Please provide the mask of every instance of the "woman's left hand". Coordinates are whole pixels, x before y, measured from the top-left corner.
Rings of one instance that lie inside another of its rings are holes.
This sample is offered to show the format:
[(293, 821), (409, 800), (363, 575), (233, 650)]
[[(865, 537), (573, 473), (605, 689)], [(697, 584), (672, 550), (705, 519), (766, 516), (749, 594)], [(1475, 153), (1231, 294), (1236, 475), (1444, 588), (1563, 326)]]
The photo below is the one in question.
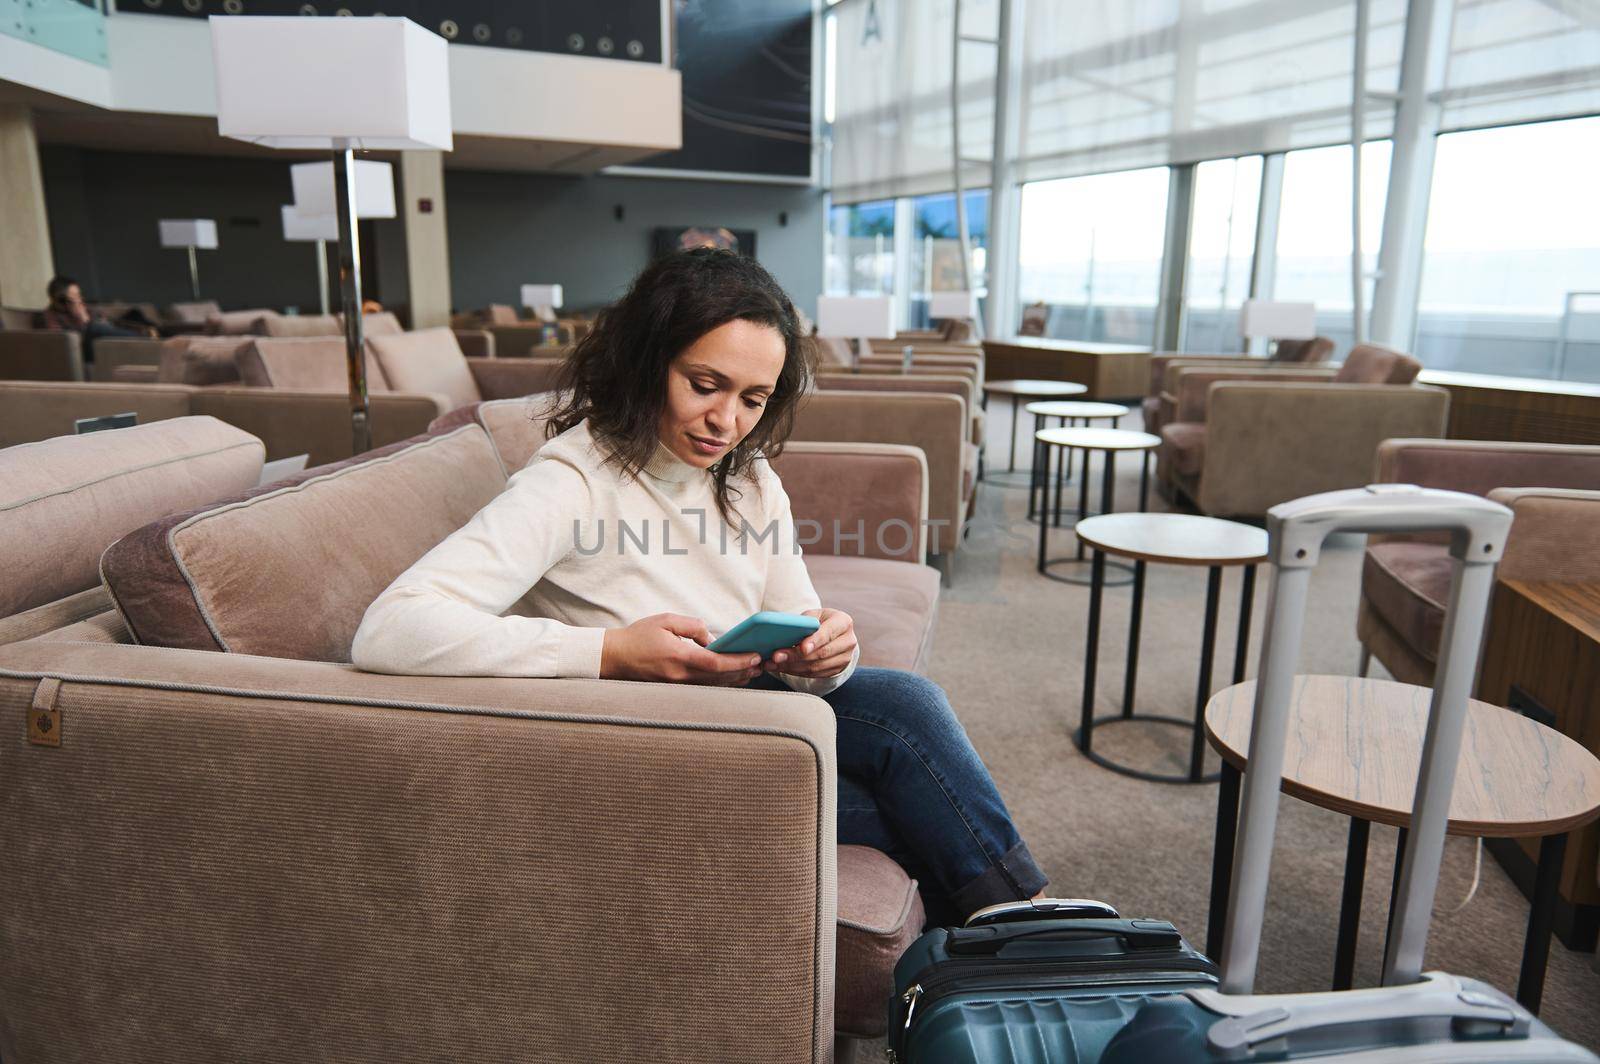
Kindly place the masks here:
[(848, 614), (836, 609), (823, 608), (805, 611), (804, 615), (819, 618), (819, 629), (794, 648), (776, 651), (763, 665), (766, 670), (800, 677), (825, 678), (837, 675), (848, 666), (856, 650), (857, 642), (852, 619)]

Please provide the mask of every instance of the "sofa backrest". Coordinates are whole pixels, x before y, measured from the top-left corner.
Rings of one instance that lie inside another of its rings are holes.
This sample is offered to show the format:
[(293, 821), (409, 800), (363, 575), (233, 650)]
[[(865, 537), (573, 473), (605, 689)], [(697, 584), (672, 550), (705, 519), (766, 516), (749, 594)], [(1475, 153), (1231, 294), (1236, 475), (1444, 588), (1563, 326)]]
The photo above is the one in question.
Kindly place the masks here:
[(556, 410), (560, 397), (555, 393), (542, 393), (537, 395), (486, 401), (456, 408), (433, 422), (428, 428), (429, 434), (441, 434), (453, 431), (464, 425), (478, 425), (489, 435), (507, 477), (521, 469), (548, 440), (546, 430), (550, 415)]
[(490, 304), (484, 312), (484, 319), (490, 324), (515, 324), (520, 320), (514, 307), (503, 304)]
[(176, 302), (167, 306), (167, 317), (172, 321), (188, 324), (204, 324), (210, 317), (222, 315), (222, 307), (215, 301)]
[(196, 509), (169, 514), (123, 537), (104, 552), (101, 577), (134, 640), (146, 644), (307, 660), (348, 662), (351, 641), (368, 605), (404, 570), (474, 515), (504, 488), (505, 478), (487, 434), (474, 424), (446, 434), (415, 438)]
[(21, 330), (17, 331), (0, 331), (0, 380), (83, 381), (85, 377), (81, 338), (78, 333), (71, 331)]
[(54, 438), (0, 450), (0, 573), (0, 617), (10, 616), (98, 585), (97, 562), (107, 546), (129, 532), (168, 512), (186, 509), (245, 490), (258, 483), (265, 453), (261, 440), (212, 418), (188, 416), (130, 428)]
[[(311, 391), (348, 392), (348, 382), (345, 341), (342, 336), (279, 338), (270, 337), (253, 340), (238, 350), (237, 362), (240, 379), (245, 386)], [(370, 343), (366, 353), (366, 374), (369, 393), (391, 390), (375, 358)]]
[(483, 398), (452, 330), (440, 327), (413, 332), (371, 336), (368, 345), (390, 387), (397, 391), (442, 394), (448, 396), (454, 408), (479, 401)]
[(165, 341), (162, 345), (156, 379), (159, 383), (175, 383), (203, 386), (235, 383), (241, 379), (237, 355), (254, 341), (247, 337), (179, 336)]
[(1313, 364), (1324, 362), (1331, 358), (1334, 348), (1334, 343), (1330, 338), (1318, 336), (1307, 339), (1289, 339), (1277, 340), (1271, 361)]
[(342, 336), (342, 327), (338, 318), (333, 315), (274, 315), (262, 317), (259, 322), (261, 334), (270, 337)]
[(277, 312), (267, 308), (252, 308), (251, 309), (211, 314), (205, 318), (205, 331), (212, 335), (263, 335), (266, 327), (265, 319), (281, 316)]
[(1421, 370), (1421, 363), (1409, 355), (1376, 344), (1360, 344), (1353, 347), (1334, 377), (1334, 383), (1375, 384), (1411, 384)]
[(0, 448), (75, 434), (75, 420), (132, 412), (140, 425), (185, 416), (191, 413), (191, 396), (197, 389), (188, 385), (65, 382), (0, 380)]

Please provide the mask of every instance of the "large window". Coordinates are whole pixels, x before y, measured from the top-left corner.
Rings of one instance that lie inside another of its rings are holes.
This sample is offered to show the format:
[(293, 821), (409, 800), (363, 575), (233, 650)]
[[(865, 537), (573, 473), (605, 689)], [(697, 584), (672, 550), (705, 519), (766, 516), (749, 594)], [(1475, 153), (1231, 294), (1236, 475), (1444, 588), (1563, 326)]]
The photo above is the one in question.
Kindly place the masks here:
[[(1339, 351), (1347, 350), (1353, 338), (1351, 146), (1347, 145), (1291, 152), (1286, 155), (1276, 252), (1277, 259), (1273, 298), (1282, 301), (1315, 302), (1318, 332), (1334, 340)], [(1389, 141), (1367, 142), (1362, 151), (1362, 242), (1365, 309), (1370, 322), (1374, 273), (1378, 257), (1391, 154)]]
[(1448, 134), (1437, 139), (1415, 350), (1429, 368), (1600, 382), (1600, 201), (1595, 193), (1600, 173), (1600, 117)]
[(1045, 314), (1045, 334), (1055, 338), (1149, 344), (1153, 340), (1160, 283), (1168, 186), (1168, 169), (1160, 167), (1125, 172), (1030, 183), (1022, 187), (1019, 295), (1026, 315)]
[[(936, 291), (959, 291), (967, 288), (961, 269), (959, 232), (954, 192), (919, 197), (913, 200), (916, 239), (913, 249), (909, 327), (922, 328), (929, 324), (928, 295)], [(985, 279), (989, 193), (987, 189), (967, 190), (964, 196), (967, 216), (970, 250), (969, 269), (971, 289), (979, 293), (980, 303), (985, 290)]]
[(1185, 310), (1180, 350), (1198, 352), (1238, 352), (1244, 345), (1238, 330), (1239, 309), (1249, 292), (1262, 174), (1262, 156), (1204, 161), (1195, 168), (1195, 185), (1186, 279)]
[(825, 253), (826, 257), (825, 288), (832, 295), (870, 295), (887, 294), (893, 292), (895, 203), (891, 200), (834, 207), (830, 209)]

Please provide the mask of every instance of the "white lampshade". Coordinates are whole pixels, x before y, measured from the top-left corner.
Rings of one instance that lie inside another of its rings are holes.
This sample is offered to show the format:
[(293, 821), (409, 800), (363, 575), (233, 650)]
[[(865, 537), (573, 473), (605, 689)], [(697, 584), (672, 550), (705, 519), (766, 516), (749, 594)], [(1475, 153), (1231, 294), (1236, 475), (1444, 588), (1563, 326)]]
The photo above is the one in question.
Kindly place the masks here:
[(183, 248), (216, 249), (218, 245), (218, 235), (215, 221), (208, 219), (163, 219), (158, 222), (161, 246), (167, 248)]
[(892, 298), (888, 296), (874, 297), (843, 297), (821, 296), (818, 300), (817, 329), (820, 337), (845, 338), (891, 339), (897, 334), (894, 327)]
[(403, 17), (210, 17), (220, 135), (277, 148), (324, 149), (452, 149), (447, 41)]
[(929, 305), (929, 317), (936, 319), (972, 319), (976, 317), (976, 295), (970, 291), (935, 291), (930, 294)]
[[(358, 218), (392, 218), (397, 217), (392, 167), (390, 163), (356, 159), (354, 163), (356, 214)], [(334, 164), (330, 161), (294, 164), (290, 168), (296, 210), (305, 215), (336, 215)]]
[(1243, 302), (1240, 313), (1240, 335), (1246, 338), (1295, 339), (1308, 339), (1315, 336), (1315, 304), (1307, 302), (1282, 302), (1250, 299)]
[(286, 205), (281, 208), (284, 237), (286, 241), (322, 241), (335, 242), (338, 238), (336, 215), (315, 215), (303, 214), (294, 205)]
[(533, 308), (543, 307), (560, 308), (563, 304), (563, 292), (561, 284), (523, 284), (521, 288), (521, 301), (523, 306)]

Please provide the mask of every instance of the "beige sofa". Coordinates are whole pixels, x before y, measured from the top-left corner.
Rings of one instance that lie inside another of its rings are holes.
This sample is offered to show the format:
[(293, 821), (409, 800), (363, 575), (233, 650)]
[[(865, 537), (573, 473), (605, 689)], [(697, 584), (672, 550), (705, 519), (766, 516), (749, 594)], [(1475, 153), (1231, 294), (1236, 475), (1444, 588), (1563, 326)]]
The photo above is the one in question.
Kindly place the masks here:
[[(259, 445), (210, 421), (211, 439), (182, 453), (157, 425), (125, 430), (112, 454), (85, 455), (111, 437), (55, 440), (29, 448), (69, 480), (52, 491), (24, 484), (28, 503), (0, 498), (0, 527), (12, 570), (49, 577), (26, 602), (36, 637), (0, 645), (0, 707), (28, 725), (0, 731), (0, 847), (8, 854), (0, 930), (0, 1057), (16, 1061), (281, 1059), (526, 1061), (827, 1061), (839, 1037), (882, 1034), (894, 960), (921, 928), (915, 885), (881, 853), (834, 844), (834, 718), (824, 701), (796, 693), (600, 681), (375, 676), (344, 663), (363, 608), (391, 578), (502, 488), (508, 453), (529, 445), (527, 404), (496, 442), (477, 420), (229, 499), (212, 497), (258, 475)], [(797, 447), (779, 460), (798, 514), (853, 499), (871, 504), (865, 520), (921, 518), (923, 464), (905, 448)], [(917, 563), (874, 556), (871, 536), (847, 566), (865, 634), (876, 601), (932, 579)], [(50, 531), (101, 521), (100, 540), (149, 515), (148, 494), (134, 487), (160, 462), (178, 512), (124, 535), (101, 556), (96, 536), (74, 542), (74, 574), (50, 577), (62, 547)], [(98, 462), (92, 483), (70, 475)]]
[(1334, 349), (1333, 341), (1325, 336), (1302, 340), (1279, 340), (1271, 358), (1255, 358), (1239, 353), (1194, 354), (1162, 353), (1150, 356), (1150, 389), (1142, 403), (1142, 413), (1146, 432), (1157, 435), (1174, 414), (1177, 371), (1188, 368), (1212, 368), (1250, 372), (1319, 366), (1330, 358)]
[(81, 337), (77, 332), (34, 329), (0, 329), (0, 379), (55, 381), (84, 381), (86, 376)]

